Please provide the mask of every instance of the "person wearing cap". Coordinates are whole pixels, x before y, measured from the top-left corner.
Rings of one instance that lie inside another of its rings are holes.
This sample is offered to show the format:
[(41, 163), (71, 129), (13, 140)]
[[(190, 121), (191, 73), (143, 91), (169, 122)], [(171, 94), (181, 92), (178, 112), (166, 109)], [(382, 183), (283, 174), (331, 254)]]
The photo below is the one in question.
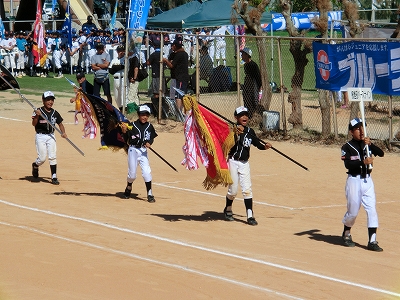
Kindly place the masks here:
[(248, 108), (241, 106), (234, 110), (234, 116), (236, 120), (235, 135), (235, 144), (230, 150), (228, 156), (228, 164), (230, 173), (233, 183), (229, 185), (227, 194), (226, 195), (226, 205), (224, 209), (224, 216), (226, 221), (234, 221), (232, 210), (232, 204), (237, 195), (239, 183), (241, 188), (247, 215), (247, 224), (254, 226), (258, 224), (254, 216), (253, 209), (253, 200), (249, 161), (251, 144), (261, 150), (267, 150), (273, 146), (269, 143), (264, 143), (259, 139), (257, 137), (253, 129), (247, 126), (249, 119), (249, 113)]
[(91, 32), (89, 31), (85, 31), (81, 29), (78, 32), (79, 37), (78, 35), (77, 41), (79, 45), (79, 57), (78, 61), (79, 71), (86, 72), (88, 72), (87, 55), (88, 50), (86, 40), (87, 42), (87, 32)]
[[(86, 79), (85, 75), (82, 71), (81, 73), (77, 73), (76, 76), (77, 81), (79, 84), (80, 89), (84, 92), (91, 95), (93, 94), (93, 85), (89, 82)], [(75, 113), (74, 120), (75, 124), (78, 124), (78, 120), (77, 116), (81, 111), (81, 106), (80, 99), (79, 97), (75, 97), (70, 99), (70, 103), (74, 103), (75, 101)], [(75, 94), (77, 94), (77, 91), (75, 91)]]
[(0, 48), (4, 49), (6, 53), (7, 54), (3, 56), (4, 60), (4, 65), (10, 72), (14, 77), (15, 75), (16, 67), (15, 54), (13, 50), (16, 45), (16, 41), (12, 32), (8, 32), (6, 33), (5, 34), (5, 38), (1, 40), (0, 44)]
[(112, 74), (114, 79), (114, 98), (116, 103), (116, 107), (118, 107), (122, 112), (123, 105), (125, 102), (126, 97), (125, 96), (126, 92), (125, 91), (125, 81), (123, 80), (124, 76), (125, 62), (125, 46), (119, 45), (116, 49), (117, 55), (111, 62), (109, 70), (110, 74)]
[(100, 88), (102, 87), (105, 95), (106, 95), (108, 102), (112, 103), (112, 99), (110, 90), (109, 73), (108, 68), (110, 64), (110, 56), (105, 50), (105, 45), (100, 43), (96, 45), (96, 53), (91, 59), (91, 67), (94, 72), (94, 82), (93, 86), (94, 86), (93, 94), (100, 97)]
[[(56, 142), (56, 138), (54, 132), (54, 128), (57, 124), (62, 134), (60, 135), (64, 138), (68, 138), (63, 123), (62, 124), (63, 119), (61, 116), (53, 107), (55, 96), (52, 91), (45, 91), (42, 95), (43, 106), (34, 111), (32, 117), (32, 124), (35, 128), (36, 133), (35, 140), (37, 152), (37, 158), (32, 164), (32, 175), (35, 179), (39, 177), (39, 168), (45, 161), (47, 156), (49, 161), (51, 173), (51, 183), (57, 185), (59, 184), (57, 177)], [(47, 123), (51, 121), (51, 125)]]
[(93, 23), (93, 18), (90, 14), (88, 17), (87, 15), (87, 22), (83, 23), (81, 29), (85, 31), (86, 30), (93, 30), (91, 29), (97, 30), (97, 26)]
[(56, 32), (54, 32), (53, 38), (53, 42), (51, 46), (53, 63), (55, 66), (55, 73), (54, 78), (61, 78), (63, 77), (62, 68), (62, 64), (61, 59), (62, 55), (61, 42), (60, 33)]
[(373, 181), (371, 176), (373, 160), (372, 155), (382, 157), (384, 156), (384, 152), (377, 146), (372, 143), (370, 138), (364, 136), (363, 119), (355, 118), (350, 121), (348, 128), (353, 138), (341, 147), (341, 158), (347, 171), (347, 178), (345, 188), (345, 193), (347, 201), (347, 210), (342, 220), (344, 227), (342, 237), (344, 245), (348, 247), (355, 247), (351, 234), (351, 229), (355, 223), (361, 204), (366, 212), (367, 216), (368, 238), (367, 249), (373, 251), (380, 252), (384, 250), (377, 243), (376, 236), (378, 225), (378, 217), (376, 209), (376, 198)]
[(25, 35), (26, 34), (22, 31), (21, 31), (17, 33), (16, 38), (16, 46), (18, 50), (16, 61), (16, 77), (21, 78), (26, 75), (24, 71), (25, 70), (26, 52), (26, 47), (27, 43)]
[(70, 64), (72, 67), (73, 74), (76, 74), (78, 71), (78, 66), (80, 54), (80, 46), (78, 41), (78, 37), (77, 35), (73, 35), (72, 38), (72, 43), (70, 48), (68, 45), (68, 49), (70, 60)]
[[(176, 83), (176, 88), (182, 91), (186, 94), (189, 80), (188, 61), (189, 61), (188, 56), (183, 47), (183, 42), (181, 38), (176, 38), (172, 44), (172, 49), (174, 53), (173, 59), (172, 61), (165, 58), (163, 58), (163, 62), (167, 65), (167, 67), (173, 70), (175, 75)], [(182, 95), (176, 91), (175, 95), (177, 108), (181, 111), (183, 111)]]
[(129, 199), (132, 191), (132, 184), (135, 180), (137, 176), (137, 167), (139, 164), (142, 171), (142, 176), (145, 182), (147, 197), (147, 201), (151, 203), (156, 202), (152, 192), (152, 178), (151, 169), (149, 163), (147, 148), (150, 148), (157, 136), (157, 134), (152, 124), (148, 122), (151, 111), (148, 105), (141, 105), (138, 109), (138, 119), (134, 122), (129, 124), (123, 123), (121, 127), (124, 139), (128, 146), (128, 168), (127, 185), (124, 194), (125, 198)]
[(251, 118), (257, 109), (259, 95), (262, 90), (262, 83), (261, 74), (258, 66), (252, 59), (252, 49), (245, 47), (240, 51), (242, 59), (245, 63), (244, 64), (244, 69), (245, 75), (243, 87), (243, 92), (242, 90), (243, 96), (244, 106), (248, 108), (249, 112), (249, 117)]

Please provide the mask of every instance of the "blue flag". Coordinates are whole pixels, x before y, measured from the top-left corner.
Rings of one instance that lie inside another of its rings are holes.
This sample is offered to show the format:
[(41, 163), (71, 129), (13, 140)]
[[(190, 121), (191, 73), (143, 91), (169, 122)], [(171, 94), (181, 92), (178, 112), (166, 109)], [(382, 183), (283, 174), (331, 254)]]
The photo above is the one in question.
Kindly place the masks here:
[[(135, 1), (130, 0), (130, 4), (129, 9), (127, 24), (126, 28), (133, 29), (145, 29), (148, 17), (148, 16), (150, 5), (151, 0), (133, 0)], [(131, 40), (133, 35), (134, 36), (138, 36), (137, 35), (136, 31), (130, 31), (128, 37), (129, 35), (129, 40)], [(143, 33), (140, 34), (143, 35)]]
[(109, 25), (109, 29), (112, 31), (115, 28), (116, 24), (117, 11), (118, 5), (118, 0), (115, 3), (115, 5), (112, 17)]
[(55, 9), (55, 5), (56, 7), (57, 0), (52, 0), (52, 12), (54, 16), (55, 19), (56, 16), (54, 15)]
[(0, 18), (0, 38), (3, 39), (4, 39), (5, 28), (1, 17)]
[(72, 46), (72, 28), (71, 24), (70, 5), (70, 1), (68, 0), (67, 9), (65, 15), (65, 19), (62, 27), (62, 31), (67, 33), (68, 46), (71, 48)]
[(317, 42), (313, 42), (313, 50), (316, 81), (316, 88), (334, 91), (345, 91), (350, 87), (358, 87), (371, 88), (373, 94), (400, 95), (400, 44), (396, 42), (367, 42), (355, 41), (338, 44), (324, 44)]

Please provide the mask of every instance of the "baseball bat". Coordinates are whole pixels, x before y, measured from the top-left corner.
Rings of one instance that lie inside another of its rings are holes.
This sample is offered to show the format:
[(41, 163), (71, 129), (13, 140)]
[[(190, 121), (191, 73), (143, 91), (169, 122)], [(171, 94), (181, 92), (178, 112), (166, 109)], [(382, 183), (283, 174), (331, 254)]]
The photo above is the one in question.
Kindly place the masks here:
[[(289, 160), (296, 164), (302, 168), (308, 171), (309, 171), (309, 169), (292, 158), (285, 154), (280, 151), (272, 146), (271, 145), (271, 149), (278, 153)], [(210, 111), (224, 120), (232, 125), (236, 125), (236, 124), (223, 116), (210, 108), (199, 102), (198, 103), (198, 104)], [(261, 142), (265, 144), (267, 143), (256, 136), (252, 135), (251, 135), (252, 137)]]
[[(4, 80), (13, 90), (19, 94), (22, 99), (26, 102), (36, 111), (37, 109), (32, 103), (21, 94), (19, 90), (18, 90), (14, 87), (5, 79), (1, 73), (0, 74), (0, 78)], [(62, 135), (62, 132), (57, 127), (53, 125), (47, 117), (41, 113), (41, 117), (56, 131)], [(84, 152), (79, 149), (69, 138), (65, 138), (70, 144), (74, 148), (83, 156), (85, 156)]]

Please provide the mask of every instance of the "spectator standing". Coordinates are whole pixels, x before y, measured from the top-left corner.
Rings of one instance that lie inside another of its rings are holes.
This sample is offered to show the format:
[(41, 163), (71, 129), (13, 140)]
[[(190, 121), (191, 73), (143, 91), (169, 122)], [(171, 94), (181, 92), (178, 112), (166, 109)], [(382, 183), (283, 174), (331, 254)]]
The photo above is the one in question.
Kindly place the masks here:
[(244, 106), (248, 108), (249, 114), (250, 119), (256, 111), (258, 103), (258, 98), (259, 94), (262, 90), (262, 85), (261, 74), (258, 66), (251, 58), (252, 54), (252, 50), (246, 47), (240, 51), (242, 58), (244, 62), (244, 69), (245, 75), (243, 87), (243, 94)]
[(122, 111), (123, 105), (125, 102), (125, 87), (123, 77), (124, 79), (125, 56), (125, 46), (119, 45), (116, 49), (117, 53), (117, 57), (113, 59), (110, 65), (110, 73), (113, 74), (114, 80), (114, 96), (117, 107)]
[(105, 95), (107, 98), (108, 102), (112, 103), (112, 99), (110, 91), (109, 73), (108, 69), (110, 62), (110, 55), (104, 51), (105, 45), (100, 43), (96, 45), (96, 53), (91, 59), (91, 67), (94, 72), (94, 82), (93, 86), (94, 86), (93, 94), (100, 97), (100, 88), (102, 87)]
[[(216, 48), (215, 57), (216, 63), (215, 61), (216, 66), (221, 65), (227, 66), (226, 65), (226, 46), (225, 37), (226, 27), (224, 26), (220, 26), (213, 34), (217, 36), (215, 37), (216, 43)], [(221, 58), (222, 62), (221, 64), (220, 60)]]
[[(172, 61), (164, 58), (162, 62), (166, 63), (167, 67), (173, 70), (176, 78), (176, 88), (182, 91), (186, 94), (189, 80), (188, 61), (188, 55), (185, 51), (183, 47), (182, 39), (175, 39), (172, 45), (172, 50), (175, 52)], [(176, 91), (175, 95), (177, 108), (181, 111), (183, 110), (182, 95)]]
[(17, 34), (16, 45), (18, 49), (18, 53), (16, 65), (17, 78), (21, 78), (26, 75), (24, 71), (25, 70), (25, 66), (26, 54), (25, 56), (26, 51), (26, 47), (27, 43), (25, 34), (22, 30)]
[(87, 30), (91, 31), (92, 29), (97, 30), (97, 26), (93, 23), (93, 18), (90, 14), (87, 18), (87, 23), (86, 21), (83, 25), (82, 23), (82, 28), (80, 28), (84, 31)]
[(129, 80), (128, 99), (127, 104), (135, 102), (137, 104), (139, 104), (138, 90), (139, 86), (139, 81), (137, 81), (139, 66), (139, 60), (138, 55), (141, 55), (140, 54), (135, 47), (132, 55), (129, 59), (128, 80)]

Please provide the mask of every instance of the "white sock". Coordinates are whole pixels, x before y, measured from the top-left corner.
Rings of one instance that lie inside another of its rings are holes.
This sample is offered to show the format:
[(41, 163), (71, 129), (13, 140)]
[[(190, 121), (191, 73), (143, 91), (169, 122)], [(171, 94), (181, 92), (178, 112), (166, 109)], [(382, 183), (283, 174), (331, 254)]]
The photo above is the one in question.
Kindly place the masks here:
[(346, 230), (344, 233), (344, 237), (345, 235), (346, 237), (350, 235), (350, 230)]
[(370, 239), (371, 244), (372, 243), (376, 241), (376, 233), (373, 233)]
[(251, 209), (247, 209), (247, 218), (249, 218), (253, 217), (253, 211)]

